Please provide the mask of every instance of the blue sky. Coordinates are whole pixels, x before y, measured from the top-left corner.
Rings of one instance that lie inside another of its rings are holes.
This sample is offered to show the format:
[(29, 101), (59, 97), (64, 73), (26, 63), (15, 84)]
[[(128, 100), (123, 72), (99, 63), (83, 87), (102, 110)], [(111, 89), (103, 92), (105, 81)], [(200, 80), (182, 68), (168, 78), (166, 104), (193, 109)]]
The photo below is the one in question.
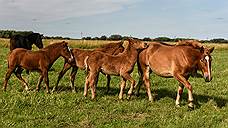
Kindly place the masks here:
[(140, 38), (147, 37), (154, 38), (164, 36), (172, 38), (180, 37), (187, 38), (203, 39), (222, 38), (228, 39), (228, 0), (54, 0), (50, 1), (44, 0), (0, 0), (0, 29), (21, 30), (30, 30), (35, 32), (39, 32), (45, 35), (52, 36), (60, 36), (76, 38), (81, 38), (81, 32), (83, 36), (99, 37), (103, 35), (109, 36), (113, 34), (119, 34), (125, 36), (131, 36)]

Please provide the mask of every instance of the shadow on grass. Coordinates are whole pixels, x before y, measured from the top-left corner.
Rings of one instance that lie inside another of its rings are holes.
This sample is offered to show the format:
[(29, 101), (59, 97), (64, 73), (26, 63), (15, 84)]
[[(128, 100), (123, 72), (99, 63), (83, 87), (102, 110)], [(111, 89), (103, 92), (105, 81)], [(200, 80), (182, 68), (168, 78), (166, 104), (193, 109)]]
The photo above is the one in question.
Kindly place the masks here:
[[(206, 103), (212, 99), (216, 102), (217, 106), (220, 108), (224, 107), (228, 103), (228, 99), (221, 98), (221, 97), (205, 95), (197, 94), (193, 94), (194, 100), (195, 100), (194, 103), (198, 109), (202, 105), (199, 103)], [(163, 98), (167, 97), (172, 98), (175, 102), (176, 95), (176, 91), (172, 91), (162, 88), (155, 91), (153, 89), (152, 94), (155, 98), (155, 101), (158, 101), (162, 99)], [(98, 87), (96, 88), (97, 92), (97, 96), (115, 96), (119, 94), (119, 88), (115, 87), (110, 87), (110, 89), (108, 93), (107, 92), (107, 88), (105, 87)], [(70, 86), (58, 86), (57, 91), (56, 89), (57, 94), (59, 92), (65, 91), (66, 92), (72, 92), (72, 90)], [(141, 90), (141, 91), (138, 98), (141, 99), (148, 99), (147, 93), (146, 92)], [(85, 91), (84, 90), (84, 87), (76, 87), (76, 93)], [(185, 91), (182, 96), (182, 99), (186, 101), (187, 101), (187, 94)], [(124, 94), (127, 94), (128, 88), (126, 88), (124, 92)], [(89, 92), (87, 93), (90, 93), (90, 88), (88, 90)], [(52, 89), (51, 87), (50, 89)]]
[[(201, 107), (201, 104), (198, 103), (206, 103), (212, 99), (216, 102), (217, 106), (220, 108), (224, 107), (228, 103), (228, 99), (225, 99), (221, 97), (205, 95), (197, 94), (193, 94), (194, 101), (194, 105), (195, 104), (197, 108)], [(155, 97), (155, 101), (158, 101), (163, 98), (167, 97), (171, 98), (175, 101), (177, 91), (176, 93), (176, 91), (172, 91), (165, 89), (159, 89), (155, 91), (152, 91), (153, 96)], [(146, 92), (141, 92), (139, 98), (148, 98)], [(187, 94), (185, 91), (182, 95), (182, 99), (187, 101)]]

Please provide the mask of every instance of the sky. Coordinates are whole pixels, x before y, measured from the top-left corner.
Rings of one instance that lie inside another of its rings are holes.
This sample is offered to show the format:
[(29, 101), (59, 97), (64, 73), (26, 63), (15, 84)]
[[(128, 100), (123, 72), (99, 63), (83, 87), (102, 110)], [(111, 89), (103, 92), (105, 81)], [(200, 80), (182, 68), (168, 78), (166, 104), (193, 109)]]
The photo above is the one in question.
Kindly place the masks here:
[(109, 36), (115, 34), (119, 34), (123, 36), (129, 36), (141, 38), (147, 37), (154, 38), (158, 37), (181, 38), (208, 39), (219, 38), (228, 39), (228, 0), (0, 0), (0, 30), (9, 30), (32, 31), (41, 33), (47, 36), (59, 36), (75, 38), (88, 37), (94, 37)]

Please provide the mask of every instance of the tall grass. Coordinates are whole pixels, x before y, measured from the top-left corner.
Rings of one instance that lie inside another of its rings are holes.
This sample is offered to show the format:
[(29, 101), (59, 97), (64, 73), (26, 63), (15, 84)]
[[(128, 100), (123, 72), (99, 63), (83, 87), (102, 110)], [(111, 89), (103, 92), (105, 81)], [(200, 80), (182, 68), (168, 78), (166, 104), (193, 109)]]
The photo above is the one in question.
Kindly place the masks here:
[[(187, 90), (184, 91), (181, 108), (175, 108), (175, 98), (178, 85), (177, 81), (173, 79), (168, 79), (159, 77), (153, 74), (151, 76), (152, 92), (156, 99), (154, 102), (149, 102), (144, 87), (140, 92), (140, 97), (133, 96), (130, 100), (126, 100), (126, 94), (123, 101), (118, 99), (120, 77), (112, 77), (110, 93), (106, 94), (106, 79), (101, 73), (100, 75), (97, 90), (97, 99), (92, 101), (90, 92), (87, 98), (83, 97), (83, 87), (85, 79), (85, 75), (84, 71), (79, 70), (75, 81), (77, 93), (72, 93), (70, 89), (70, 78), (69, 80), (70, 71), (69, 70), (60, 82), (58, 91), (52, 94), (45, 94), (45, 87), (38, 93), (34, 91), (24, 92), (18, 79), (13, 74), (11, 77), (6, 92), (0, 91), (0, 128), (13, 127), (35, 127), (39, 128), (48, 127), (111, 127), (134, 127), (163, 128), (227, 128), (228, 126), (228, 72), (228, 49), (224, 48), (220, 49), (218, 44), (213, 54), (213, 80), (209, 83), (205, 83), (203, 78), (190, 78), (190, 82), (193, 87), (193, 92), (196, 106), (195, 110), (191, 111), (187, 108)], [(0, 40), (1, 47), (0, 50), (0, 85), (2, 85), (7, 68), (6, 58), (10, 48), (1, 44), (7, 43), (7, 40)], [(62, 69), (63, 63), (63, 59), (59, 58), (53, 66), (53, 70), (49, 72), (50, 87), (52, 88), (55, 84), (60, 70)], [(38, 72), (32, 72), (28, 78), (25, 72), (22, 76), (27, 79), (32, 90), (34, 90), (39, 76)], [(80, 41), (70, 40), (69, 43), (72, 47), (80, 47)], [(100, 46), (99, 45), (106, 42), (94, 41), (89, 48)], [(135, 80), (138, 80), (137, 68), (132, 74), (131, 74)], [(44, 40), (45, 45), (46, 45), (57, 40)], [(125, 91), (125, 95), (129, 87), (128, 85)]]

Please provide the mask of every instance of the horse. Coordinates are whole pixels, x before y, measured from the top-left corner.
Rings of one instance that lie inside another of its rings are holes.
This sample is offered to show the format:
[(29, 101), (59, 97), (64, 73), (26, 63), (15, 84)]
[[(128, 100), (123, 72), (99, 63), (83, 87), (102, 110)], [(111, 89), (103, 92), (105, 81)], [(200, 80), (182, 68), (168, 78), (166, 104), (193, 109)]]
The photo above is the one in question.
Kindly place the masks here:
[(192, 72), (196, 70), (201, 70), (206, 82), (210, 82), (212, 78), (211, 69), (211, 64), (212, 58), (210, 54), (213, 52), (214, 48), (207, 48), (200, 45), (193, 41), (194, 43), (189, 42), (185, 45), (182, 44), (178, 45), (169, 45), (164, 43), (152, 42), (147, 49), (143, 50), (139, 55), (137, 63), (138, 67), (138, 70), (140, 77), (137, 87), (138, 88), (136, 93), (139, 94), (140, 86), (143, 81), (149, 98), (149, 102), (153, 100), (151, 93), (149, 76), (151, 72), (152, 72), (159, 76), (168, 78), (172, 77), (179, 82), (179, 86), (176, 99), (176, 105), (180, 107), (180, 99), (183, 92), (183, 88), (186, 87), (188, 90), (188, 108), (194, 108), (192, 92), (192, 87), (188, 80)]
[(40, 85), (44, 78), (44, 81), (46, 85), (46, 90), (48, 94), (49, 92), (49, 86), (48, 71), (56, 60), (61, 56), (66, 59), (69, 63), (73, 62), (74, 59), (71, 50), (68, 46), (68, 43), (63, 41), (64, 42), (56, 43), (52, 44), (44, 48), (37, 51), (33, 51), (22, 48), (17, 48), (10, 52), (9, 56), (8, 57), (8, 67), (4, 82), (3, 90), (6, 91), (7, 84), (10, 77), (13, 72), (19, 80), (23, 83), (23, 86), (27, 92), (29, 89), (28, 85), (22, 77), (21, 74), (24, 68), (25, 69), (31, 71), (37, 71), (40, 73), (40, 77), (38, 83), (36, 87), (36, 91), (38, 92), (40, 88)]
[[(92, 52), (97, 51), (105, 52), (105, 53), (113, 55), (116, 55), (122, 52), (123, 52), (124, 48), (122, 45), (123, 45), (123, 42), (121, 41), (117, 43), (109, 43), (104, 45), (99, 48), (93, 49), (94, 50), (82, 49), (76, 48), (72, 49), (72, 52), (75, 60), (74, 62), (76, 63), (67, 63), (67, 61), (64, 62), (64, 65), (60, 73), (59, 74), (58, 79), (56, 85), (53, 89), (52, 91), (53, 93), (56, 89), (60, 81), (60, 80), (68, 70), (72, 67), (72, 71), (70, 77), (71, 82), (71, 86), (72, 92), (76, 92), (75, 91), (74, 83), (76, 74), (78, 69), (85, 70), (85, 67), (84, 62), (87, 56), (89, 56)], [(110, 82), (111, 78), (110, 75), (106, 75), (107, 79), (107, 88), (108, 86), (107, 93), (109, 90), (110, 86)]]
[(32, 45), (35, 44), (39, 49), (43, 48), (42, 37), (43, 36), (38, 33), (32, 33), (26, 36), (18, 35), (13, 35), (10, 39), (10, 51), (11, 51), (16, 48), (24, 48), (30, 50), (32, 49)]
[(119, 99), (123, 99), (123, 92), (126, 85), (126, 81), (128, 80), (131, 82), (131, 86), (128, 92), (128, 99), (129, 99), (132, 93), (135, 86), (135, 81), (130, 75), (134, 68), (134, 66), (137, 60), (138, 53), (143, 49), (147, 47), (147, 44), (139, 40), (138, 40), (131, 38), (127, 39), (129, 43), (122, 53), (120, 53), (117, 55), (111, 55), (103, 52), (97, 51), (96, 51), (89, 55), (85, 61), (86, 69), (88, 71), (88, 75), (86, 76), (86, 80), (84, 90), (84, 96), (87, 96), (88, 88), (88, 86), (90, 86), (92, 94), (92, 99), (94, 99), (96, 95), (96, 88), (99, 75), (99, 72), (102, 72), (104, 74), (109, 75), (113, 75), (122, 77), (120, 93), (119, 94)]

